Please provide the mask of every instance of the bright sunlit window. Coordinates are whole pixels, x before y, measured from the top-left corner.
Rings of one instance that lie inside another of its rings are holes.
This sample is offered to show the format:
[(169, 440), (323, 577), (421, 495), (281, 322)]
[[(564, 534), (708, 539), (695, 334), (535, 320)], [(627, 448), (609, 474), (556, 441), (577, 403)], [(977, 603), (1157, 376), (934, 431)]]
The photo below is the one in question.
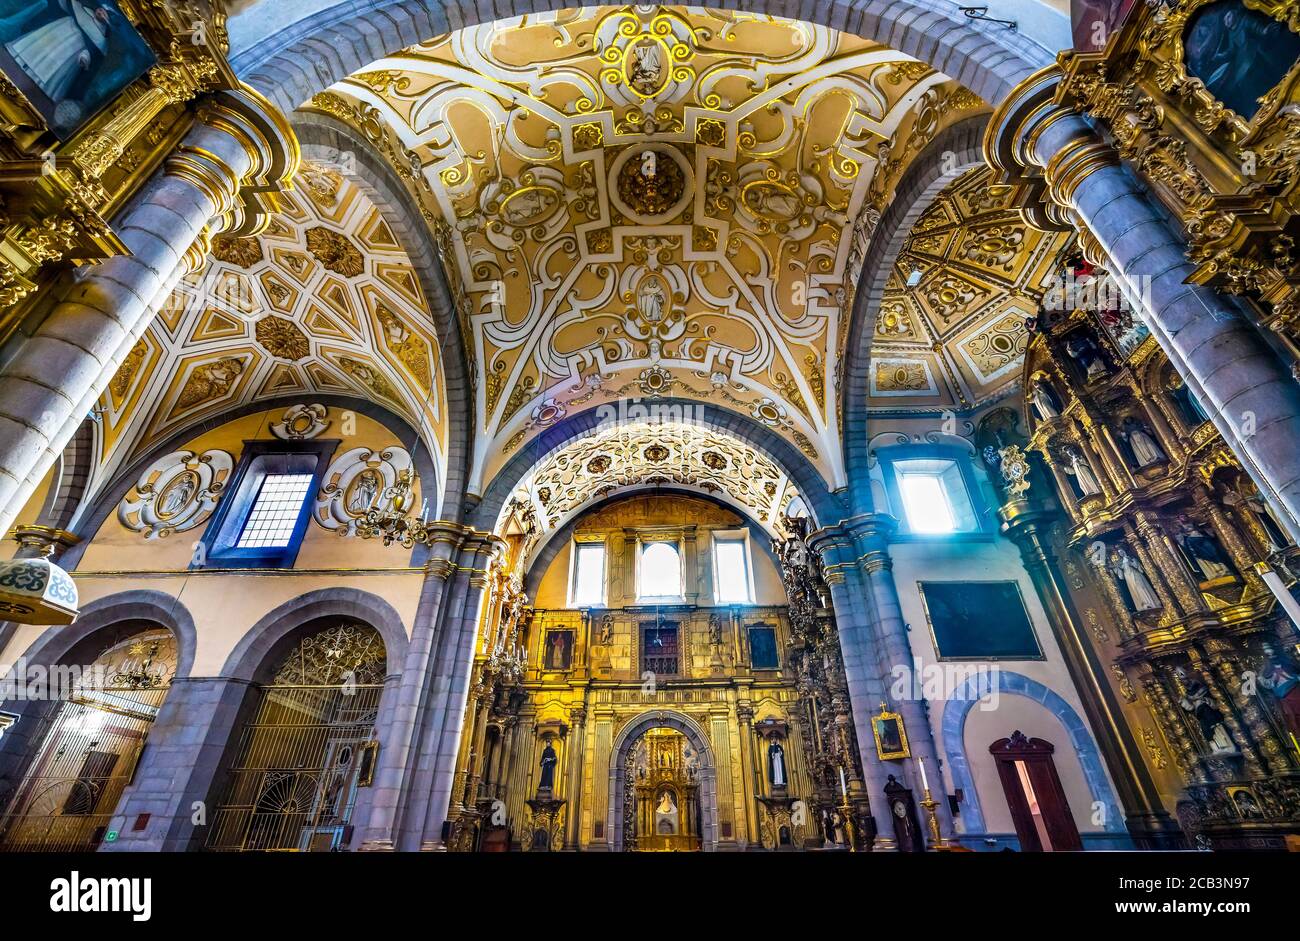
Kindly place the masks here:
[(721, 604), (746, 604), (751, 601), (750, 582), (746, 549), (744, 539), (720, 539), (714, 540), (715, 570), (715, 600)]
[(980, 527), (960, 465), (956, 460), (945, 458), (910, 458), (892, 461), (902, 507), (901, 520), (906, 523), (906, 530), (916, 534), (938, 535), (962, 532), (977, 532)]
[(677, 548), (674, 544), (666, 542), (650, 542), (643, 545), (640, 558), (639, 598), (644, 600), (678, 598), (682, 596), (682, 578), (680, 556)]
[(281, 547), (289, 545), (305, 499), (314, 477), (310, 474), (268, 474), (264, 478), (253, 507), (241, 532), (238, 543), (239, 548)]
[(604, 604), (605, 596), (605, 544), (601, 542), (580, 542), (575, 544), (572, 592), (572, 605), (576, 607), (599, 606)]
[(955, 520), (941, 478), (938, 474), (921, 472), (904, 472), (899, 475), (899, 484), (910, 527), (913, 531), (927, 533), (947, 533), (955, 530)]

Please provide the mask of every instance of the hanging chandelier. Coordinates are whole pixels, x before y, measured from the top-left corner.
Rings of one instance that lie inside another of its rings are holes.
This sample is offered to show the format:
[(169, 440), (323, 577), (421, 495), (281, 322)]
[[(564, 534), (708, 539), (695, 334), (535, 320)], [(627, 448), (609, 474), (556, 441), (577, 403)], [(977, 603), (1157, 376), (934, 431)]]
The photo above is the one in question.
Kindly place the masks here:
[(356, 534), (364, 538), (380, 538), (386, 547), (397, 543), (409, 549), (418, 544), (432, 544), (431, 530), (427, 520), (427, 499), (423, 502), (420, 515), (409, 514), (414, 486), (419, 482), (419, 476), (403, 469), (395, 484), (384, 491), (385, 500), (379, 506), (372, 506), (356, 523)]

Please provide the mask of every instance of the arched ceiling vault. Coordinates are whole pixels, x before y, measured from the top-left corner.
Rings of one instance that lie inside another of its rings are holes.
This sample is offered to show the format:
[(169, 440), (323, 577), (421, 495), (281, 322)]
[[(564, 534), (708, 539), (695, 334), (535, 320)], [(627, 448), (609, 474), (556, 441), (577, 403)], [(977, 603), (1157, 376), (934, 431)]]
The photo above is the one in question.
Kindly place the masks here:
[(826, 28), (763, 16), (671, 7), (599, 7), (467, 28), (379, 60), (306, 105), (359, 128), (401, 168), (429, 217), (458, 299), (470, 361), (477, 365), (474, 410), (477, 420), (470, 486), (479, 491), (524, 442), (567, 414), (608, 401), (665, 395), (712, 400), (765, 423), (787, 438), (836, 486), (844, 482), (838, 415), (839, 351), (866, 244), (907, 163), (947, 125), (986, 106), (959, 84), (906, 55)]

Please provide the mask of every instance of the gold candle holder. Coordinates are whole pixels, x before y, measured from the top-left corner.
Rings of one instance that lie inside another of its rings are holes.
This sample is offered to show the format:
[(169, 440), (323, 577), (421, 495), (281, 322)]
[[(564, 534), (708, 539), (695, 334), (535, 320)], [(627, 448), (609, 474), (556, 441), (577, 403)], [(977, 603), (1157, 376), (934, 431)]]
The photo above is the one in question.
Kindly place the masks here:
[(924, 797), (919, 803), (927, 811), (931, 848), (935, 850), (945, 850), (949, 848), (948, 842), (942, 837), (937, 813), (938, 802), (933, 799), (929, 787), (924, 788)]

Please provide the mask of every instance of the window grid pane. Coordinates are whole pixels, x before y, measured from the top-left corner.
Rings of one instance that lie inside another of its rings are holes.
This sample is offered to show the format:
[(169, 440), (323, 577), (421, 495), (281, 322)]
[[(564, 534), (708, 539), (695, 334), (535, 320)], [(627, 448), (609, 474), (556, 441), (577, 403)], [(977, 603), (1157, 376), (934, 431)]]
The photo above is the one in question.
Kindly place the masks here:
[(744, 543), (739, 540), (717, 540), (715, 544), (715, 559), (717, 575), (717, 601), (724, 603), (748, 603), (750, 599), (747, 565)]
[(237, 548), (275, 548), (289, 545), (305, 498), (312, 481), (312, 474), (271, 474), (264, 478), (256, 500), (240, 534)]
[(929, 533), (947, 533), (955, 530), (955, 522), (942, 481), (938, 474), (924, 473), (903, 473), (900, 478), (900, 487), (912, 531)]
[(574, 604), (578, 606), (602, 605), (604, 598), (604, 564), (605, 548), (603, 543), (581, 543), (577, 545), (573, 594)]

